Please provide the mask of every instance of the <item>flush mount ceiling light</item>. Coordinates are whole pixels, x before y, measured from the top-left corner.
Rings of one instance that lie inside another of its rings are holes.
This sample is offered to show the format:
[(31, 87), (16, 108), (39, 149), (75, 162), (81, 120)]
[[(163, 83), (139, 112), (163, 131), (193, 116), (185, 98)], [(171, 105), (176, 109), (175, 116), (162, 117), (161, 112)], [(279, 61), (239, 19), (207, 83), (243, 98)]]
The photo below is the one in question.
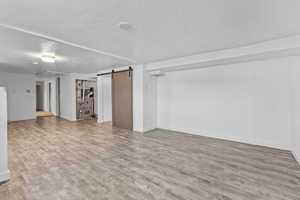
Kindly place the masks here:
[(56, 58), (55, 56), (51, 55), (44, 55), (40, 56), (40, 57), (43, 62), (54, 63)]

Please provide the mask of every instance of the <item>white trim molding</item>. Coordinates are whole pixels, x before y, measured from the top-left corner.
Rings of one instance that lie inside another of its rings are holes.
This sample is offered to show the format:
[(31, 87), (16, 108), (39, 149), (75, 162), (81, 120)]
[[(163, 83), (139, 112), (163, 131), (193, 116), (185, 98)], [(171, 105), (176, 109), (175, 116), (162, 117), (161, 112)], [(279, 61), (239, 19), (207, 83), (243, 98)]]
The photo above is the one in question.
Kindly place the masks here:
[(269, 59), (276, 57), (295, 56), (300, 55), (300, 35), (298, 35), (274, 40), (272, 40), (241, 47), (222, 50), (204, 53), (196, 55), (188, 56), (161, 61), (146, 64), (146, 70), (151, 71), (155, 71), (159, 70), (164, 72), (191, 69), (208, 67), (229, 64)]
[(296, 152), (292, 151), (291, 151), (295, 159), (300, 166), (300, 154), (299, 156)]
[(114, 54), (110, 52), (98, 50), (98, 49), (91, 48), (83, 45), (74, 43), (69, 41), (64, 40), (54, 37), (39, 33), (21, 28), (19, 27), (13, 26), (6, 24), (0, 24), (0, 27), (24, 33), (24, 34), (28, 34), (36, 37), (46, 39), (55, 42), (82, 49), (88, 51), (92, 52), (106, 56), (112, 57), (118, 59), (127, 61), (131, 63), (135, 63), (135, 60), (132, 59), (124, 56)]
[(7, 97), (6, 90), (4, 87), (0, 87), (0, 182), (4, 182), (8, 180), (9, 180), (9, 178), (8, 161), (7, 141)]
[(10, 171), (8, 170), (4, 172), (1, 172), (0, 175), (0, 184), (9, 180), (10, 178)]

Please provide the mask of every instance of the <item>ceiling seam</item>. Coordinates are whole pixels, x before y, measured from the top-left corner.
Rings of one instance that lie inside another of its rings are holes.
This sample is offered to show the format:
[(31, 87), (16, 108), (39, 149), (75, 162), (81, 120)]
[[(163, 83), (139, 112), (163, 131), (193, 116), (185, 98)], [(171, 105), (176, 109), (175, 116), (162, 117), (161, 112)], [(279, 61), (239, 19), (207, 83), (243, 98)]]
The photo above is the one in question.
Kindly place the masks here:
[(24, 29), (18, 27), (0, 23), (0, 27), (16, 31), (31, 35), (44, 39), (63, 44), (74, 47), (97, 53), (103, 55), (116, 58), (119, 59), (128, 61), (134, 64), (136, 63), (136, 61), (130, 58), (124, 56), (120, 56), (109, 52), (101, 51), (97, 49), (92, 48), (82, 45), (76, 44), (72, 42), (67, 41), (54, 37), (48, 36), (44, 34), (39, 33)]

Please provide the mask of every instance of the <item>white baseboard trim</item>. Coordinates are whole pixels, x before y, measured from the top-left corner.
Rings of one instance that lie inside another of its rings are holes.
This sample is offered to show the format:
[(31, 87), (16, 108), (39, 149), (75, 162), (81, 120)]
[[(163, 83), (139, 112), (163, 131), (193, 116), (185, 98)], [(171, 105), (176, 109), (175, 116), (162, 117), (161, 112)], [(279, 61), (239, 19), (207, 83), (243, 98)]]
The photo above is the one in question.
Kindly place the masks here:
[(144, 129), (143, 132), (144, 133), (152, 131), (156, 129), (156, 128), (151, 127), (151, 128)]
[(71, 122), (76, 122), (77, 120), (78, 119), (73, 119), (62, 116), (58, 117), (60, 118)]
[(16, 122), (28, 121), (32, 120), (36, 120), (38, 118), (36, 117), (34, 118), (29, 118), (27, 119), (28, 118), (24, 119), (8, 120), (7, 122), (9, 123)]
[(149, 129), (145, 129), (141, 130), (133, 129), (134, 132), (142, 134), (149, 132), (150, 132), (156, 129), (157, 128), (153, 128)]
[(291, 151), (295, 159), (298, 163), (300, 166), (300, 154), (299, 156), (296, 152), (292, 151)]
[(8, 181), (10, 178), (10, 172), (8, 169), (7, 171), (3, 172), (0, 173), (0, 183)]
[(242, 143), (253, 145), (266, 147), (273, 148), (290, 151), (291, 148), (288, 146), (283, 145), (274, 143), (267, 141), (259, 140), (255, 140), (247, 138), (243, 138), (227, 136), (222, 136), (211, 134), (207, 133), (209, 132), (202, 131), (194, 132), (196, 131), (183, 130), (177, 129), (179, 130), (174, 129), (162, 128), (158, 127), (158, 129), (167, 130), (182, 133), (193, 135), (195, 135), (212, 138), (217, 139), (225, 140), (230, 141)]

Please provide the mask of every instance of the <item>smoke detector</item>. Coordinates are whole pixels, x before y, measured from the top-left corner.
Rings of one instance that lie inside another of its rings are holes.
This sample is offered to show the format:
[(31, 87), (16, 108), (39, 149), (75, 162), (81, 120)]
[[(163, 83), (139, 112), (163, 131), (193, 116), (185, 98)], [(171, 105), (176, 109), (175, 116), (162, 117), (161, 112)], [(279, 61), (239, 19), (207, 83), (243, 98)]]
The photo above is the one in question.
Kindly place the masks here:
[(118, 25), (120, 29), (128, 31), (133, 29), (133, 26), (128, 22), (120, 22)]

